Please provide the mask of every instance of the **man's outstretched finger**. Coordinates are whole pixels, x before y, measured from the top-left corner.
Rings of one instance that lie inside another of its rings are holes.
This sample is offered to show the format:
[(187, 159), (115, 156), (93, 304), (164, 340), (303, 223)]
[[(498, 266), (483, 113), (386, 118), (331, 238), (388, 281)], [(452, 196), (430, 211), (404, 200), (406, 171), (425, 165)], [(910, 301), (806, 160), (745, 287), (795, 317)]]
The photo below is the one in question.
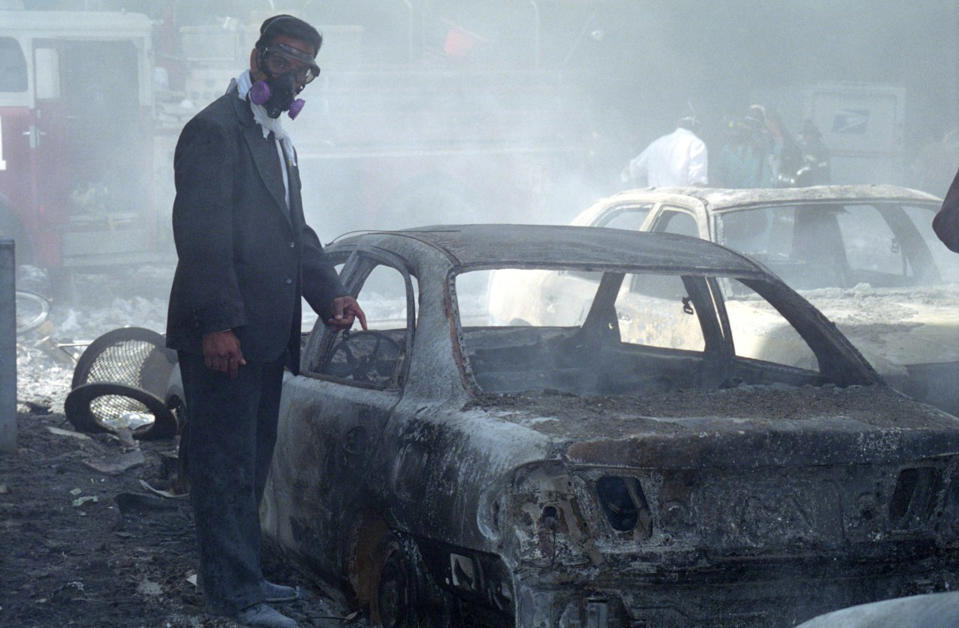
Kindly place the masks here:
[(363, 330), (368, 330), (365, 314), (358, 304), (353, 303), (351, 307), (352, 310), (355, 315), (360, 321), (361, 326)]

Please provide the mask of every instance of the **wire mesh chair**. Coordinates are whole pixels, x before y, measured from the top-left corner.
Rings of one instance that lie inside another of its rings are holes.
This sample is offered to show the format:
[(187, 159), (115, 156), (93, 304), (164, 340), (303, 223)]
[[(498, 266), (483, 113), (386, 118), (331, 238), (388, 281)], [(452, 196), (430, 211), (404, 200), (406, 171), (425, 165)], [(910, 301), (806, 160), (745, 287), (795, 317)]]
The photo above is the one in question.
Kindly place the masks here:
[(149, 440), (173, 437), (177, 433), (178, 427), (176, 416), (164, 401), (170, 375), (177, 361), (175, 352), (166, 348), (163, 336), (151, 330), (137, 327), (128, 327), (112, 330), (93, 341), (81, 355), (75, 368), (70, 392), (64, 404), (65, 414), (77, 430), (85, 432), (113, 432), (124, 427), (132, 429), (135, 438)]

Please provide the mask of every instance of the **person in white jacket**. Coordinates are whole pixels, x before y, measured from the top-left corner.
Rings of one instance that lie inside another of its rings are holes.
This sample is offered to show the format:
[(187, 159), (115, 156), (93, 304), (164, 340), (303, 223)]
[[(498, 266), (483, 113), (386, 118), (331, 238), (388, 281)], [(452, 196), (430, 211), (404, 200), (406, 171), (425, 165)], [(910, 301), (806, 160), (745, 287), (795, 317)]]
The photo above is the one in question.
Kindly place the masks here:
[(677, 128), (671, 133), (660, 137), (647, 146), (638, 156), (631, 160), (621, 174), (622, 181), (636, 186), (662, 187), (705, 186), (708, 182), (708, 157), (706, 144), (694, 133), (699, 124), (694, 116), (686, 116), (677, 121)]

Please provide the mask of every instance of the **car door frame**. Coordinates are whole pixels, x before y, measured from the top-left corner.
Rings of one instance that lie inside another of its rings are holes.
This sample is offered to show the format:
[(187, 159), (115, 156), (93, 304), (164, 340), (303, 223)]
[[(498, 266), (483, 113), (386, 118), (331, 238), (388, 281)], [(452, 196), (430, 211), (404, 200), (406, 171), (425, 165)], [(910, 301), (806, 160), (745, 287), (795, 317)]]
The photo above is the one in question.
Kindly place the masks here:
[(712, 242), (713, 227), (710, 221), (710, 217), (703, 203), (697, 199), (683, 196), (670, 196), (658, 200), (643, 225), (642, 231), (665, 233), (675, 233), (664, 230), (667, 213), (679, 213), (689, 215), (695, 222), (699, 238)]
[(344, 263), (341, 273), (344, 285), (351, 294), (356, 296), (374, 268), (383, 264), (399, 271), (405, 283), (407, 303), (406, 357), (395, 387), (381, 388), (315, 372), (316, 358), (331, 350), (337, 333), (326, 327), (322, 320), (317, 320), (303, 353), (301, 374), (289, 377), (285, 383), (279, 449), (288, 457), (287, 482), (290, 503), (277, 509), (280, 517), (289, 512), (289, 541), (303, 549), (299, 552), (321, 571), (342, 579), (348, 574), (352, 548), (351, 536), (372, 511), (382, 510), (368, 479), (383, 476), (376, 464), (386, 426), (403, 397), (415, 329), (416, 311), (409, 265), (400, 257), (389, 252), (362, 247), (328, 250), (331, 263)]

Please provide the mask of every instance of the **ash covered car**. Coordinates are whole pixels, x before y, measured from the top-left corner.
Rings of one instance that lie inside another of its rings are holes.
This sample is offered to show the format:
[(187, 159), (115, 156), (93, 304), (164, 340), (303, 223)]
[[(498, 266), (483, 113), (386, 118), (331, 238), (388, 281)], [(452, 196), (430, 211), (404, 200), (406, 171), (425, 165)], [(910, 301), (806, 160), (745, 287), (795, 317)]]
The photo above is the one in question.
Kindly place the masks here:
[[(820, 312), (759, 264), (716, 244), (682, 236), (563, 226), (471, 225), (366, 233), (343, 239), (326, 249), (371, 320), (371, 330), (338, 333), (318, 323), (306, 343), (300, 375), (285, 378), (277, 445), (261, 512), (264, 533), (292, 557), (341, 586), (382, 625), (610, 626), (631, 625), (791, 625), (825, 611), (903, 594), (947, 589), (959, 574), (959, 419), (885, 387), (872, 367)], [(500, 325), (488, 317), (488, 286), (493, 272), (542, 274), (583, 285), (590, 298), (556, 303), (551, 324)], [(739, 352), (724, 297), (723, 280), (760, 300), (814, 357), (807, 368), (752, 358)], [(634, 317), (642, 300), (649, 318)]]
[[(959, 299), (959, 256), (949, 251), (936, 237), (930, 226), (942, 200), (923, 192), (890, 185), (835, 185), (778, 189), (742, 189), (667, 188), (630, 190), (599, 200), (573, 220), (578, 225), (681, 234), (710, 240), (750, 256), (778, 275), (832, 319), (892, 387), (958, 415), (959, 413)], [(507, 279), (498, 285), (491, 312), (500, 320), (548, 319), (547, 301), (566, 298), (547, 285), (537, 286), (522, 285)], [(740, 345), (749, 342), (758, 354), (787, 350), (761, 316), (754, 327), (739, 329)], [(749, 302), (726, 290), (727, 307), (752, 308)]]

